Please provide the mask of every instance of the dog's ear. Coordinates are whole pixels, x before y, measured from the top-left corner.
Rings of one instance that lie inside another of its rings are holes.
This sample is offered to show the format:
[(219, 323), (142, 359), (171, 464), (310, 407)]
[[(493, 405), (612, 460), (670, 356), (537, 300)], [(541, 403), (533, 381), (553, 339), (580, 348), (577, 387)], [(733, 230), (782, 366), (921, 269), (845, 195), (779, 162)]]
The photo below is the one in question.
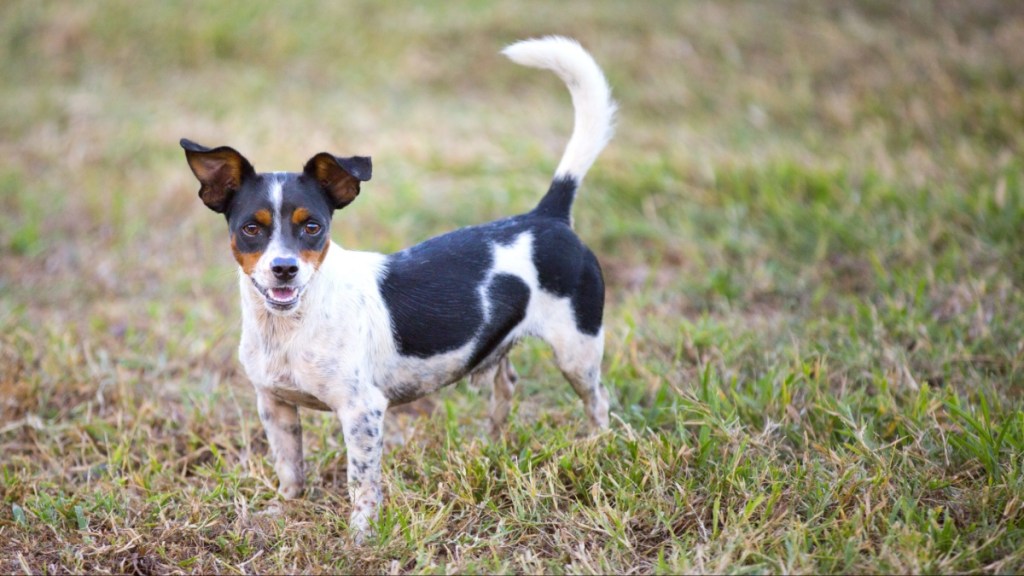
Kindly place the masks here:
[(304, 168), (304, 173), (318, 182), (323, 188), (330, 198), (335, 209), (340, 209), (352, 202), (360, 191), (360, 182), (367, 181), (371, 179), (372, 167), (371, 158), (359, 156), (347, 157), (337, 157), (326, 152), (322, 152), (312, 157), (306, 164)]
[(238, 151), (226, 146), (210, 149), (184, 138), (179, 141), (185, 152), (188, 163), (201, 185), (199, 196), (206, 206), (217, 213), (225, 213), (235, 191), (240, 187), (243, 180), (256, 174), (253, 167)]

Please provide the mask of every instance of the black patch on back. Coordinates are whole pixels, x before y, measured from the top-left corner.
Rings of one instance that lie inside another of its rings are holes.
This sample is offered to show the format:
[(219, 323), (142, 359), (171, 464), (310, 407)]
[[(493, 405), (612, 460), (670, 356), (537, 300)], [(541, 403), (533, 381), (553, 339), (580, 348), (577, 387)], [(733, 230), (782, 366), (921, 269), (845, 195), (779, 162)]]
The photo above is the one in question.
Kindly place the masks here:
[(525, 317), (526, 310), (530, 297), (530, 289), (522, 279), (510, 274), (496, 274), (489, 283), (487, 293), (490, 308), (486, 325), (482, 327), (476, 347), (469, 362), (469, 366), (475, 367), (500, 345), (504, 339)]
[(473, 352), (471, 368), (484, 359), (524, 317), (530, 289), (520, 278), (506, 274), (495, 275), (487, 289), (492, 308), (486, 326), (479, 289), (493, 265), (493, 244), (509, 245), (524, 231), (533, 235), (533, 263), (537, 270), (540, 288), (559, 297), (569, 297), (576, 317), (576, 327), (582, 332), (593, 335), (600, 329), (603, 310), (604, 286), (596, 259), (570, 228), (567, 220), (539, 215), (535, 212), (449, 232), (389, 256), (378, 284), (392, 321), (392, 329), (398, 350), (402, 355), (424, 358), (458, 349), (480, 334), (479, 342)]
[(483, 309), (477, 289), (492, 265), (491, 236), (471, 227), (440, 236), (389, 256), (386, 262), (386, 270), (379, 282), (380, 291), (391, 315), (392, 327), (399, 352), (403, 355), (425, 358), (457, 349), (466, 344), (476, 333), (483, 321)]
[(577, 288), (572, 295), (571, 300), (578, 330), (589, 335), (596, 335), (601, 329), (603, 316), (604, 296), (604, 284), (602, 272), (596, 256), (587, 248), (583, 246), (583, 263)]
[(604, 286), (602, 273), (596, 257), (579, 239), (567, 224), (561, 221), (547, 218), (537, 218), (533, 227), (535, 240), (533, 260), (538, 272), (538, 278), (541, 289), (556, 296), (570, 298), (578, 330), (589, 335), (596, 335), (602, 325), (604, 296)]

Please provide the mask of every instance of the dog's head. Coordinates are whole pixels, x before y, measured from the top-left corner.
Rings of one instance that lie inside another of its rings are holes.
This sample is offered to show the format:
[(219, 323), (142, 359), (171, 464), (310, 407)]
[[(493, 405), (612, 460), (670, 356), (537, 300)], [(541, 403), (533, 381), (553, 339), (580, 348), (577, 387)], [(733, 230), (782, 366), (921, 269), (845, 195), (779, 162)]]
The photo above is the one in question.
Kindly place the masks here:
[(243, 273), (248, 276), (271, 312), (287, 314), (297, 307), (309, 282), (319, 268), (330, 245), (330, 225), (333, 212), (349, 204), (360, 192), (360, 182), (370, 180), (372, 167), (370, 157), (337, 157), (327, 153), (318, 153), (307, 162), (302, 173), (256, 173), (253, 167), (240, 153), (229, 147), (208, 148), (182, 138), (187, 161), (201, 185), (198, 196), (211, 210), (226, 215), (232, 251)]

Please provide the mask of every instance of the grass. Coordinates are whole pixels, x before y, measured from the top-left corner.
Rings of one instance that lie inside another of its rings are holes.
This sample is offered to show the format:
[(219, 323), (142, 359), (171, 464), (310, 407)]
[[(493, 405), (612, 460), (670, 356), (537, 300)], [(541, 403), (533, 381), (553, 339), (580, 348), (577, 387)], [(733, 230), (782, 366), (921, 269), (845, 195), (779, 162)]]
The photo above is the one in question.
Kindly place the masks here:
[[(1024, 571), (1024, 338), (1024, 136), (1023, 9), (1002, 2), (550, 3), (172, 3), (12, 1), (0, 4), (0, 301), (0, 572), (508, 572), (583, 573), (776, 572), (1008, 573)], [(375, 176), (357, 202), (335, 216), (333, 237), (350, 248), (391, 251), (439, 232), (530, 208), (544, 189), (572, 124), (568, 98), (555, 78), (503, 62), (497, 51), (512, 40), (550, 33), (577, 36), (605, 68), (621, 106), (618, 135), (588, 177), (575, 210), (577, 229), (600, 256), (608, 282), (605, 380), (613, 396), (613, 430), (596, 438), (584, 435), (582, 408), (540, 344), (528, 343), (513, 355), (521, 378), (507, 435), (496, 442), (485, 438), (487, 393), (461, 383), (388, 418), (385, 505), (375, 539), (359, 548), (347, 538), (344, 451), (338, 424), (327, 415), (304, 413), (309, 493), (302, 501), (280, 502), (251, 390), (235, 359), (239, 328), (235, 275), (221, 220), (202, 206), (176, 139), (236, 146), (261, 170), (295, 170), (315, 151), (374, 155)]]

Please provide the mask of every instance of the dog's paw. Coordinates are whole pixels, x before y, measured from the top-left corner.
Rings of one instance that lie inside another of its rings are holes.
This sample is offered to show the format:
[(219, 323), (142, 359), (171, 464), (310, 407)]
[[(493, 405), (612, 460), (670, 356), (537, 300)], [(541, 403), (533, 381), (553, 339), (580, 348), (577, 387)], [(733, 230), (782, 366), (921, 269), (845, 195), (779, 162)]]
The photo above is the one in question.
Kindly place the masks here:
[(362, 546), (373, 534), (373, 530), (367, 521), (364, 520), (358, 523), (351, 521), (349, 526), (353, 543), (358, 546)]
[(373, 527), (371, 523), (376, 517), (376, 510), (372, 509), (358, 509), (352, 512), (349, 522), (349, 527), (353, 541), (357, 545), (363, 545), (368, 538), (374, 534)]
[(301, 497), (303, 493), (303, 487), (301, 483), (292, 483), (288, 484), (281, 484), (278, 489), (278, 493), (284, 500), (292, 500)]

